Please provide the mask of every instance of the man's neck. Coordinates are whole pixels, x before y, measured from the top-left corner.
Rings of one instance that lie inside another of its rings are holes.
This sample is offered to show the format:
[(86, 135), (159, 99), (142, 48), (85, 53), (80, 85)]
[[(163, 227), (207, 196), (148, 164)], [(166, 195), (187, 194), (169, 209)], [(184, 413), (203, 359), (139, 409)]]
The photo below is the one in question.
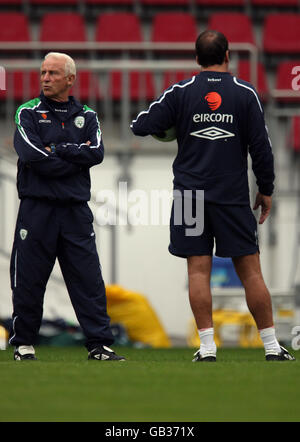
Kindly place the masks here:
[(69, 103), (69, 96), (61, 98), (55, 97), (49, 97), (45, 96), (46, 99), (50, 101), (50, 103), (57, 104), (61, 104), (61, 105)]
[(202, 66), (201, 70), (202, 72), (206, 71), (221, 72), (228, 72), (228, 65), (226, 64), (219, 65), (217, 64), (204, 68)]
[(49, 97), (50, 100), (60, 103), (67, 103), (69, 100), (69, 96), (65, 96), (67, 97), (51, 97), (51, 98)]

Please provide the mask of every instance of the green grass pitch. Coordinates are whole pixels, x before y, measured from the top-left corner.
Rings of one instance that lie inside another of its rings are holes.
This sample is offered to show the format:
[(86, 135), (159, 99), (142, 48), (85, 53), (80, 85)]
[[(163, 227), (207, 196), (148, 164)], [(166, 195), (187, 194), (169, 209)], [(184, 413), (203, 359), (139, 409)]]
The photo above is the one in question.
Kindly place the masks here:
[(193, 349), (183, 348), (161, 349), (139, 349), (123, 347), (116, 348), (117, 352), (127, 357), (127, 362), (108, 362), (88, 361), (86, 349), (79, 347), (36, 347), (38, 361), (26, 361), (16, 362), (12, 360), (13, 352), (12, 348), (0, 352), (1, 393), (0, 408), (0, 422), (233, 422), (277, 422), (300, 421), (300, 367), (297, 352), (293, 352), (298, 360), (291, 362), (265, 362), (263, 349), (218, 349), (218, 363), (192, 363)]

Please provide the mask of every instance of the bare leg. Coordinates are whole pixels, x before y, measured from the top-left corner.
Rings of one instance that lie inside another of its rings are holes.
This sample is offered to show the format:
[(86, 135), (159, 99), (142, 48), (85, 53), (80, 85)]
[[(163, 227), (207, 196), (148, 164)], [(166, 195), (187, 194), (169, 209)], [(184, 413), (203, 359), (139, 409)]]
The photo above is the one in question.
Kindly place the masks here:
[(247, 305), (250, 311), (253, 316), (259, 330), (274, 326), (273, 325), (273, 319), (271, 299), (270, 294), (265, 284), (261, 270), (259, 255), (258, 253), (255, 254), (232, 258), (237, 273), (245, 289)]
[(212, 264), (212, 256), (193, 256), (187, 258), (189, 287), (189, 297), (190, 303), (196, 322), (198, 330), (212, 327), (212, 297), (210, 287), (210, 280)]

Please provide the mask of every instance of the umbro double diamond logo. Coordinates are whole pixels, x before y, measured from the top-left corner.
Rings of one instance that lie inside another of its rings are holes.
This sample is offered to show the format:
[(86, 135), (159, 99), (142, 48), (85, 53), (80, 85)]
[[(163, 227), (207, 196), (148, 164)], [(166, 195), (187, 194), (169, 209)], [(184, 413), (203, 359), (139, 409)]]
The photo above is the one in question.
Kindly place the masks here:
[(232, 133), (223, 129), (221, 129), (213, 126), (201, 130), (190, 133), (190, 135), (197, 137), (206, 139), (214, 141), (215, 140), (224, 138), (233, 137), (236, 135)]

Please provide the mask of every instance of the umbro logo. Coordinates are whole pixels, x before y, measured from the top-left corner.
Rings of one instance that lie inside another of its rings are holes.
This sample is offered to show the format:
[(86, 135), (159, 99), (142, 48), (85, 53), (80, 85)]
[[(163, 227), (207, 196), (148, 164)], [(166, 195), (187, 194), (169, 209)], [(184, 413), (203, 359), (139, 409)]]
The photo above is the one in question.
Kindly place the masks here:
[(190, 135), (197, 137), (211, 140), (215, 140), (224, 138), (233, 137), (236, 135), (232, 133), (223, 129), (221, 129), (213, 126), (201, 130), (190, 133)]

